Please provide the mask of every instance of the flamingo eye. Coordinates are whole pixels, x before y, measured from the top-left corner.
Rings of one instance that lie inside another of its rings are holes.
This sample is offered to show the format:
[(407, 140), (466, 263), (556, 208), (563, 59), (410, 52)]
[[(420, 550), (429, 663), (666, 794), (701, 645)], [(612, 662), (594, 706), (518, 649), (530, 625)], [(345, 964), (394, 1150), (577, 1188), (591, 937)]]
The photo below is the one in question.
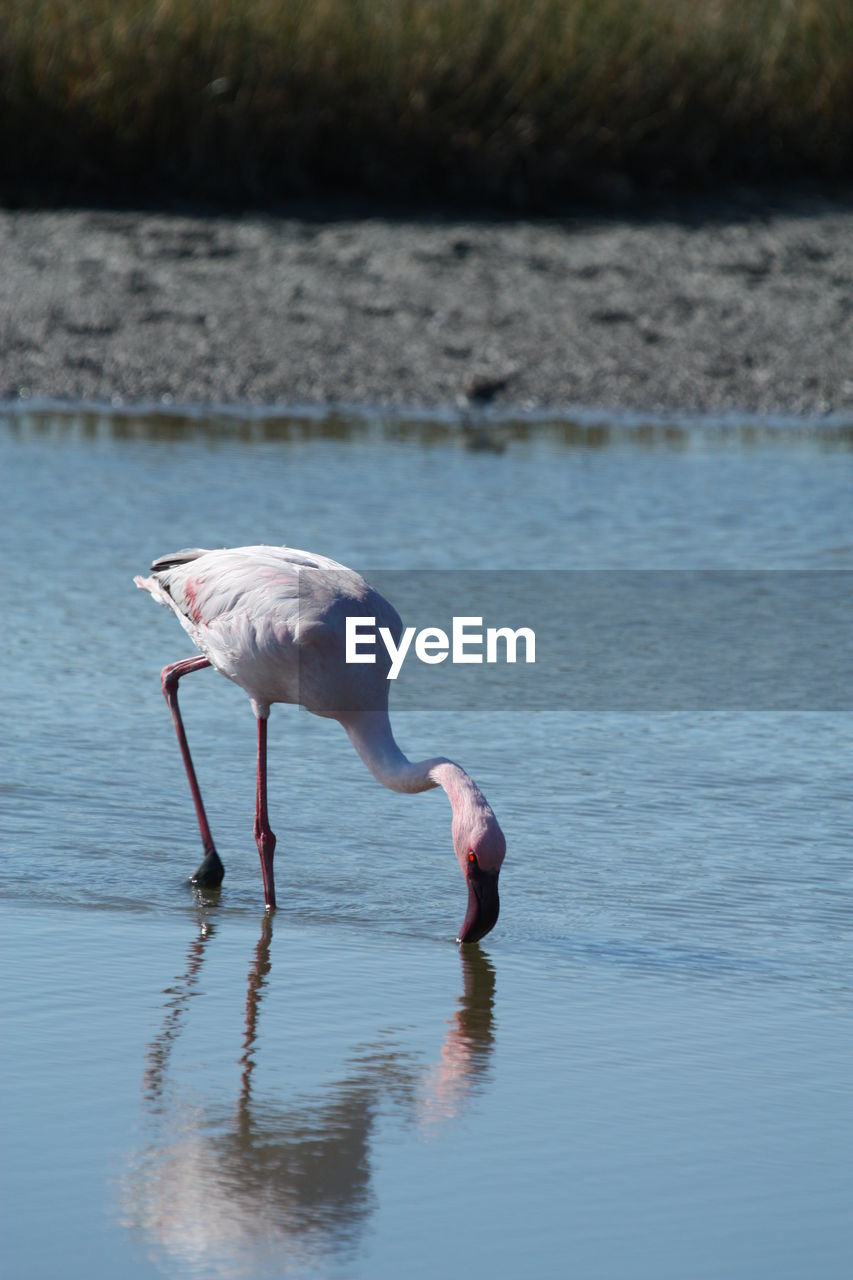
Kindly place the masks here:
[(476, 864), (476, 858), (473, 852), (469, 850), (468, 855), (468, 860), (469, 864)]

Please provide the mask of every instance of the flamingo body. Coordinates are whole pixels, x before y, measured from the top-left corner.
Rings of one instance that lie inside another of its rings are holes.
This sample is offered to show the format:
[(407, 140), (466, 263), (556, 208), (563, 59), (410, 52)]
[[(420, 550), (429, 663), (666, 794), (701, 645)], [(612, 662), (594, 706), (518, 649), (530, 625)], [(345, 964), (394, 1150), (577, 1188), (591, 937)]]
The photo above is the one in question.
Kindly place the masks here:
[(357, 711), (387, 706), (389, 657), (381, 645), (376, 664), (345, 665), (345, 620), (348, 613), (376, 617), (377, 626), (387, 626), (398, 642), (403, 627), (397, 611), (356, 572), (326, 557), (286, 547), (255, 546), (211, 551), (188, 549), (154, 561), (151, 577), (134, 580), (174, 613), (195, 644), (216, 670), (244, 688), (258, 717), (267, 717), (272, 703), (298, 703), (316, 715), (339, 719)]
[(355, 571), (324, 556), (287, 547), (251, 546), (219, 550), (187, 549), (154, 560), (149, 577), (137, 576), (133, 581), (174, 613), (202, 656), (171, 665), (162, 672), (162, 686), (172, 711), (195, 803), (206, 856), (197, 876), (219, 882), (224, 872), (210, 834), (177, 703), (177, 683), (182, 676), (209, 664), (246, 691), (258, 721), (258, 785), (255, 830), (262, 866), (267, 907), (276, 906), (272, 866), (275, 838), (269, 826), (266, 802), (266, 721), (273, 703), (297, 703), (316, 715), (339, 720), (364, 761), (381, 783), (395, 790), (414, 792), (443, 786), (453, 806), (453, 846), (468, 885), (469, 902), (459, 941), (475, 941), (492, 928), (500, 910), (496, 883), (507, 846), (495, 816), (476, 784), (462, 768), (442, 756), (412, 764), (394, 741), (388, 716), (389, 655), (378, 645), (375, 664), (346, 664), (345, 622), (348, 615), (373, 617), (377, 627), (387, 627), (398, 645), (403, 626), (395, 609)]

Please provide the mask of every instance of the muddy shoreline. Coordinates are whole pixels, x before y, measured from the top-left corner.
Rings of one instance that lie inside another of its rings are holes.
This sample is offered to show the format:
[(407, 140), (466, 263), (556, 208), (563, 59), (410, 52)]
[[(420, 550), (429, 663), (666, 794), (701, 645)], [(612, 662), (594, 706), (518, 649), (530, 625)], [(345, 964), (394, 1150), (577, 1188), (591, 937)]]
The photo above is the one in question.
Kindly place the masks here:
[(235, 217), (108, 210), (0, 210), (0, 398), (258, 405), (337, 402), (427, 407), (460, 404), (471, 398), (530, 409), (576, 405), (649, 411), (787, 413), (810, 416), (853, 409), (853, 205), (805, 197), (784, 207), (684, 208), (631, 218), (595, 214), (537, 222), (348, 215), (336, 211)]

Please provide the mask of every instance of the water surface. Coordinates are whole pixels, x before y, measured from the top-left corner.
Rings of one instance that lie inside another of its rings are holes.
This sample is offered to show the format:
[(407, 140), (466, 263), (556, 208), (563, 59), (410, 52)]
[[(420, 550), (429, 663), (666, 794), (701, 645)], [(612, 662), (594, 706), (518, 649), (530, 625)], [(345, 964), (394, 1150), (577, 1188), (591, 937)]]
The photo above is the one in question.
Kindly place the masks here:
[(2, 786), (3, 1108), (3, 1256), (10, 1277), (55, 1277), (73, 1256), (79, 1274), (182, 1277), (519, 1275), (609, 1277), (847, 1276), (851, 1246), (853, 832), (850, 713), (714, 709), (649, 713), (408, 708), (394, 718), (401, 745), (415, 758), (444, 752), (469, 767), (494, 805), (509, 840), (498, 929), (475, 949), (454, 946), (465, 894), (449, 844), (449, 809), (442, 793), (400, 797), (376, 785), (337, 726), (279, 707), (270, 722), (270, 799), (281, 910), (265, 922), (253, 836), (254, 726), (242, 691), (206, 671), (181, 683), (182, 705), (214, 833), (228, 870), (221, 894), (200, 898), (184, 882), (199, 859), (197, 832), (158, 675), (161, 665), (189, 653), (187, 637), (130, 582), (157, 555), (182, 546), (285, 542), (322, 551), (359, 568), (849, 570), (853, 565), (853, 455), (843, 438), (687, 431), (594, 435), (565, 429), (504, 433), (496, 447), (461, 447), (448, 429), (296, 424), (286, 429), (16, 417), (2, 424), (5, 758)]

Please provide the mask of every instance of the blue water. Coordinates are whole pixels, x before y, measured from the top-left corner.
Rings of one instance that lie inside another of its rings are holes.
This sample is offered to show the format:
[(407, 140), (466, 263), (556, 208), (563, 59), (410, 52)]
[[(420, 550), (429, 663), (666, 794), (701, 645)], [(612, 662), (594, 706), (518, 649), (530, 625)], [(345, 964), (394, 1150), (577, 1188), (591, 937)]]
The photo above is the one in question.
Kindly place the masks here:
[(131, 585), (153, 556), (184, 546), (288, 541), (363, 568), (850, 569), (853, 565), (853, 451), (821, 439), (716, 437), (697, 429), (647, 444), (627, 433), (599, 446), (546, 430), (493, 449), (466, 449), (430, 429), (244, 430), (137, 421), (14, 417), (0, 424), (3, 499), (4, 717), (0, 880), (3, 962), (2, 1258), (5, 1275), (28, 1280), (59, 1275), (390, 1277), (448, 1275), (629, 1277), (847, 1277), (851, 1250), (853, 839), (853, 719), (844, 712), (678, 711), (651, 713), (408, 709), (394, 718), (401, 745), (414, 757), (445, 753), (468, 767), (493, 804), (509, 839), (499, 925), (481, 946), (460, 951), (453, 940), (465, 908), (444, 795), (398, 796), (376, 785), (337, 726), (279, 707), (270, 721), (270, 797), (280, 908), (267, 927), (252, 831), (255, 726), (243, 693), (208, 670), (181, 683), (182, 708), (226, 875), (221, 894), (197, 895), (184, 882), (199, 860), (198, 837), (158, 669), (191, 649), (175, 621)]

